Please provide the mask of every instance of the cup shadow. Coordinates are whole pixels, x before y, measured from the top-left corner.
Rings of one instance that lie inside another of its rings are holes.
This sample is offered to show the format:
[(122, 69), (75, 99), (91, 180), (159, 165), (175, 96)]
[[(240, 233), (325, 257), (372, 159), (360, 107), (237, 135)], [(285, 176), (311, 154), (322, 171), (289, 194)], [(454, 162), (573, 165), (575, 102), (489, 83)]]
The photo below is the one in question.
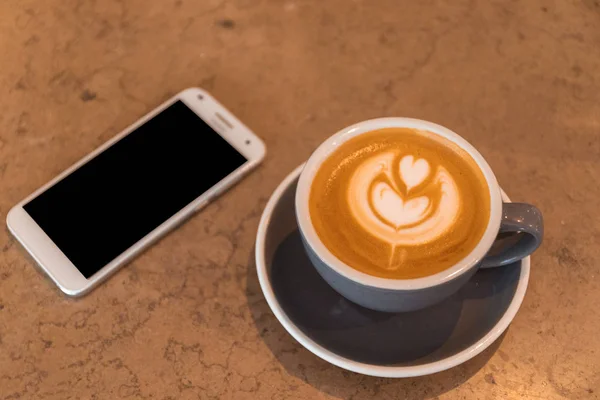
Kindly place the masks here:
[[(475, 274), (481, 278), (470, 281), (465, 288), (443, 303), (422, 311), (398, 314), (383, 313), (366, 309), (348, 301), (332, 289), (318, 274), (307, 259), (297, 231), (292, 231), (278, 246), (272, 258), (271, 280), (278, 301), (293, 323), (317, 343), (342, 356), (366, 363), (381, 365), (411, 365), (425, 363), (456, 353), (472, 343), (464, 340), (459, 321), (464, 321), (466, 311), (478, 314), (489, 307), (485, 300), (491, 294), (506, 292), (504, 297), (512, 298), (511, 288), (515, 283), (519, 268), (508, 279), (498, 280), (497, 272)], [(411, 397), (422, 399), (434, 397), (454, 388), (466, 381), (484, 366), (502, 342), (504, 334), (482, 353), (462, 365), (430, 376), (392, 380), (365, 376), (340, 369), (320, 359), (301, 346), (280, 324), (271, 311), (262, 294), (256, 273), (255, 261), (253, 255), (248, 264), (246, 293), (252, 317), (258, 334), (275, 357), (288, 372), (318, 389), (331, 395), (340, 394), (335, 388), (358, 384), (365, 390), (376, 392), (381, 384), (397, 386), (397, 390), (411, 390)], [(480, 324), (482, 333), (496, 319)]]
[(446, 342), (458, 320), (462, 306), (462, 297), (454, 296), (443, 303), (428, 308), (427, 312), (387, 313), (367, 309), (349, 301), (334, 290), (322, 279), (305, 254), (298, 230), (289, 234), (276, 249), (272, 262), (271, 279), (276, 296), (285, 312), (304, 333), (322, 346), (342, 356), (361, 362), (379, 365), (412, 363), (432, 353)]

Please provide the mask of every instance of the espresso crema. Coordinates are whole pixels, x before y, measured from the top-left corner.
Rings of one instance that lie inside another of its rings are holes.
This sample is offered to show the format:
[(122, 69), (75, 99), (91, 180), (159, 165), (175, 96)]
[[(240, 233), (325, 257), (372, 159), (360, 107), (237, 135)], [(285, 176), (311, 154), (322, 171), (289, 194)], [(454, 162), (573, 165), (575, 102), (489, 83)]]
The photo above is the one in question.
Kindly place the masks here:
[(450, 140), (430, 132), (406, 128), (388, 128), (362, 134), (342, 144), (321, 165), (311, 185), (309, 200), (309, 210), (312, 223), (321, 241), (339, 259), (353, 268), (374, 276), (397, 279), (410, 279), (431, 275), (451, 267), (468, 255), (481, 239), (488, 225), (490, 214), (490, 194), (484, 175), (475, 161), (468, 153)]

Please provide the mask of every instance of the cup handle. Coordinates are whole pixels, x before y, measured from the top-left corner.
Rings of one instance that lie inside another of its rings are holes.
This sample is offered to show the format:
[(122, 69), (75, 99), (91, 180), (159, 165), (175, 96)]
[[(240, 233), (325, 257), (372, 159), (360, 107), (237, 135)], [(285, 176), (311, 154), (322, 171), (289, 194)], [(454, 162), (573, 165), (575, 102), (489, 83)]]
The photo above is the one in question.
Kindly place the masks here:
[(480, 268), (487, 268), (507, 265), (522, 259), (528, 256), (536, 250), (541, 244), (543, 236), (543, 218), (539, 209), (532, 205), (524, 203), (504, 203), (501, 225), (498, 237), (491, 251), (485, 256), (480, 265)]

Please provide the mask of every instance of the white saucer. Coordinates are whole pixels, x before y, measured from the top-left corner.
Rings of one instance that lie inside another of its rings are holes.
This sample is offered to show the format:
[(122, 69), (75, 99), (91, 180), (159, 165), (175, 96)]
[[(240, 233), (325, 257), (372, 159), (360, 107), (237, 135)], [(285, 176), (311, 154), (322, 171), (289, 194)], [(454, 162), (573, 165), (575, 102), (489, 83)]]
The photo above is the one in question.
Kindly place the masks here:
[(332, 289), (318, 274), (304, 253), (297, 228), (294, 206), (294, 196), (298, 177), (302, 169), (302, 165), (288, 175), (275, 191), (268, 202), (261, 218), (256, 241), (256, 262), (259, 281), (265, 297), (272, 311), (283, 326), (297, 341), (314, 354), (339, 367), (362, 374), (384, 377), (411, 377), (431, 374), (454, 367), (474, 357), (492, 344), (506, 329), (515, 316), (525, 296), (530, 272), (530, 257), (509, 266), (479, 271), (458, 293), (441, 303), (420, 311), (391, 314), (368, 310), (348, 301)]

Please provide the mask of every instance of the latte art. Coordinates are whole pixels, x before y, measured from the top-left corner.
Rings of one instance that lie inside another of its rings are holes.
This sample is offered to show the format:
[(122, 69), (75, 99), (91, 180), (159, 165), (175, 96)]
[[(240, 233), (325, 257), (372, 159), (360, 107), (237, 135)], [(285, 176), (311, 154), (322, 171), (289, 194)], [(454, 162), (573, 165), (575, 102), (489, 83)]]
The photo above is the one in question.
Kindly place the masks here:
[(449, 267), (467, 255), (481, 238), (489, 220), (490, 198), (484, 176), (470, 155), (448, 140), (429, 132), (400, 128), (390, 128), (363, 134), (342, 144), (321, 166), (313, 181), (309, 202), (309, 210), (314, 227), (325, 246), (337, 257), (352, 267), (373, 275), (400, 279), (426, 276)]
[(391, 152), (373, 155), (356, 168), (350, 180), (347, 191), (347, 199), (350, 210), (358, 225), (367, 232), (390, 245), (392, 252), (397, 245), (410, 246), (426, 244), (438, 238), (450, 229), (458, 216), (460, 209), (460, 197), (455, 182), (444, 167), (431, 168), (430, 163), (424, 159), (416, 159), (411, 155), (400, 155)]

